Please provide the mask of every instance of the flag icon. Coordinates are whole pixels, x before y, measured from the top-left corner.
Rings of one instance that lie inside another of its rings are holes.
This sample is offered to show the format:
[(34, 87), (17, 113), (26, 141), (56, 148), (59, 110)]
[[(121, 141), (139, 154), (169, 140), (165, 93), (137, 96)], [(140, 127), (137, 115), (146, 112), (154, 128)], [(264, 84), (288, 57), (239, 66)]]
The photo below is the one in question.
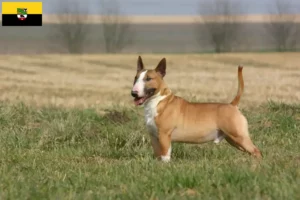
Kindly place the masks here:
[(42, 26), (42, 2), (2, 2), (2, 26)]

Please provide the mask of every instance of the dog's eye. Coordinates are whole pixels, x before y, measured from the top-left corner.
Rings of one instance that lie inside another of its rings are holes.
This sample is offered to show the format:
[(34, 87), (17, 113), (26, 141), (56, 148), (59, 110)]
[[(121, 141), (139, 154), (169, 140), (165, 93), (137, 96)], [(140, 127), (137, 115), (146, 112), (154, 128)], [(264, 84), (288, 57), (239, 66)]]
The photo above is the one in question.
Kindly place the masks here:
[(146, 81), (148, 81), (152, 80), (152, 78), (148, 77), (147, 76)]

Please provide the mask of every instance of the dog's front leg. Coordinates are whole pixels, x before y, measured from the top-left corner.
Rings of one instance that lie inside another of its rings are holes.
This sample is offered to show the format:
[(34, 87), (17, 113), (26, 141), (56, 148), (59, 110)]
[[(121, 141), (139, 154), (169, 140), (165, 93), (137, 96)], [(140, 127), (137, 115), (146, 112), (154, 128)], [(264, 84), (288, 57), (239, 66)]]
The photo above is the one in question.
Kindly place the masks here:
[(160, 157), (163, 162), (169, 162), (171, 158), (171, 134), (168, 132), (159, 132), (159, 139), (160, 153)]
[(153, 150), (155, 158), (159, 159), (160, 158), (161, 150), (158, 137), (152, 135), (150, 137), (151, 139), (151, 143)]

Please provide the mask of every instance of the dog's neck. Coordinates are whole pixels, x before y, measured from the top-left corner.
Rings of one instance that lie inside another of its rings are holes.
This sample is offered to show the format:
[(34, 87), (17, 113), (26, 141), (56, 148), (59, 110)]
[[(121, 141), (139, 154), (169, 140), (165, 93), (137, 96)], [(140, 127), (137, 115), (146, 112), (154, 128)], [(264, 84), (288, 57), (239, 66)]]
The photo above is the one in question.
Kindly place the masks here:
[(171, 95), (173, 95), (171, 90), (169, 88), (165, 87), (161, 89), (160, 89), (158, 93), (157, 93), (151, 97), (145, 102), (144, 107), (145, 112), (150, 112), (148, 111), (152, 110), (156, 112), (156, 108), (159, 103), (160, 102), (166, 98), (167, 97)]

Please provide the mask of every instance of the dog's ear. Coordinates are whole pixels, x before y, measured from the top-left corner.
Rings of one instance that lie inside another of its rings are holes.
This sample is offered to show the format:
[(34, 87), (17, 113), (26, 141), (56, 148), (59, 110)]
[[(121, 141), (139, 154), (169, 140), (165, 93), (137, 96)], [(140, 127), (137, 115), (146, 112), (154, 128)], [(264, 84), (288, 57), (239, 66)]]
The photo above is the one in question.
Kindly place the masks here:
[(164, 57), (159, 63), (157, 67), (155, 69), (156, 73), (157, 71), (163, 78), (166, 74), (166, 60)]
[(144, 66), (141, 56), (138, 57), (137, 66), (137, 72), (139, 72), (144, 69)]

